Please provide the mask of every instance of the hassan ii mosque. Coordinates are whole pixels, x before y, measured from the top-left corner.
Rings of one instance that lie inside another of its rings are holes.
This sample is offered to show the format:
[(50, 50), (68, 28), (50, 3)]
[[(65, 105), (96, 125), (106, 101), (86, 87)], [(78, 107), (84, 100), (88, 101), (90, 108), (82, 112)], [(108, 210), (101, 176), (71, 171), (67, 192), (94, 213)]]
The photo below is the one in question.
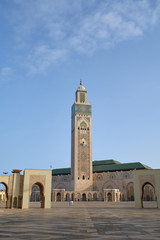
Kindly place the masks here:
[(0, 176), (0, 182), (6, 187), (6, 191), (0, 191), (0, 202), (5, 200), (7, 208), (29, 208), (29, 201), (41, 201), (41, 207), (47, 208), (51, 208), (51, 201), (103, 201), (108, 202), (131, 201), (135, 201), (135, 207), (139, 208), (143, 207), (143, 201), (153, 201), (157, 202), (157, 207), (160, 208), (160, 170), (158, 169), (153, 170), (148, 166), (140, 162), (125, 163), (121, 163), (112, 159), (106, 160), (92, 161), (92, 106), (87, 100), (87, 91), (80, 80), (80, 86), (76, 89), (75, 100), (72, 106), (71, 119), (71, 168), (66, 168), (49, 170), (27, 169), (24, 170), (23, 175), (20, 174), (21, 170), (15, 169), (13, 170), (11, 175), (7, 176)]
[[(88, 103), (87, 98), (87, 91), (80, 80), (80, 85), (77, 89), (75, 96), (75, 101), (72, 106), (71, 119), (71, 168), (56, 169), (52, 170), (52, 201), (66, 201), (70, 200), (77, 201), (116, 201), (134, 201), (134, 187), (133, 170), (151, 169), (150, 167), (140, 162), (126, 163), (121, 163), (112, 159), (99, 161), (92, 161), (92, 109), (91, 103)], [(155, 198), (154, 189), (149, 185), (145, 185), (145, 193), (143, 198), (147, 200), (154, 200)]]

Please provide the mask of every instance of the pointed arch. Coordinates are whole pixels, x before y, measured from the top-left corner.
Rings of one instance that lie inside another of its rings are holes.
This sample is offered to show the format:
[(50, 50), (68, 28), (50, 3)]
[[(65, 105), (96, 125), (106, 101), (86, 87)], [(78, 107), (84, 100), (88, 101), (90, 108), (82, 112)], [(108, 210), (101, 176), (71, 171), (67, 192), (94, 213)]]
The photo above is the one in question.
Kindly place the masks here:
[(102, 192), (104, 189), (118, 189), (118, 188), (115, 182), (111, 180), (107, 181), (103, 184), (102, 188)]
[(83, 117), (81, 117), (78, 122), (78, 126), (81, 128), (82, 127), (88, 127), (88, 121)]
[(157, 198), (157, 197), (154, 184), (153, 184), (150, 182), (145, 182), (142, 186), (142, 191), (141, 200), (141, 204), (142, 208), (147, 207), (145, 202), (143, 201), (153, 201), (152, 195), (150, 195), (151, 190), (153, 192), (154, 200), (155, 198), (155, 203), (154, 205), (156, 206), (152, 206), (152, 208), (156, 208), (158, 207)]
[(43, 208), (44, 208), (45, 198), (44, 190), (44, 186), (43, 183), (39, 182), (34, 182), (36, 183), (33, 183), (31, 188), (30, 191), (30, 200), (31, 198), (34, 186), (37, 185), (39, 187), (40, 193), (40, 207)]
[(87, 127), (87, 123), (84, 121), (83, 120), (80, 124), (80, 126), (84, 126)]

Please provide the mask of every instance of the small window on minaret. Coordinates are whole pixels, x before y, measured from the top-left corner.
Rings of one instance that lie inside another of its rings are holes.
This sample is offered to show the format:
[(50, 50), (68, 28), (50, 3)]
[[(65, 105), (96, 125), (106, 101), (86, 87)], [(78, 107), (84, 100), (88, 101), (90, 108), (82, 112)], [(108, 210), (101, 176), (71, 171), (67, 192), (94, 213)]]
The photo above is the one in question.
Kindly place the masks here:
[(80, 102), (84, 103), (85, 101), (85, 93), (80, 93)]
[(84, 175), (82, 179), (85, 180), (85, 176)]
[(78, 179), (79, 181), (79, 176)]

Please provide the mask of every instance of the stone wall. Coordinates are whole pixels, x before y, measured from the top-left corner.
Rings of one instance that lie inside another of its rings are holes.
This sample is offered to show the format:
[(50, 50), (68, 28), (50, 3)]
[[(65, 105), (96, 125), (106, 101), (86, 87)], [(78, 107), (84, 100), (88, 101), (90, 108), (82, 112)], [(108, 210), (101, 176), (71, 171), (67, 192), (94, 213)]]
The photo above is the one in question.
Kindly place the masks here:
[(59, 175), (55, 176), (52, 176), (52, 190), (55, 189), (66, 189), (64, 190), (69, 191), (73, 190), (71, 188), (71, 175)]
[[(103, 196), (104, 196), (104, 189), (119, 189), (120, 193), (120, 199), (123, 200), (134, 200), (134, 194), (133, 187), (134, 189), (133, 176), (133, 171), (118, 171), (116, 172), (109, 172), (97, 173), (93, 173), (93, 191), (98, 192)], [(65, 189), (65, 191), (72, 191), (71, 186), (71, 175), (58, 175), (56, 176), (52, 176), (52, 191), (55, 189)], [(85, 191), (89, 193), (91, 191)]]

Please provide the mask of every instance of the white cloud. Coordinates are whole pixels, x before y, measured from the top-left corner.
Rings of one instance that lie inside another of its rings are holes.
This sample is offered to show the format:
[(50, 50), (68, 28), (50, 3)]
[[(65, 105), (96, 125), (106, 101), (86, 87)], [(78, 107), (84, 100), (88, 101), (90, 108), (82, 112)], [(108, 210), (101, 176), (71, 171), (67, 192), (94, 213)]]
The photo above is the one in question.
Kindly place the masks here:
[(77, 1), (73, 0), (33, 0), (24, 1), (18, 0), (14, 0), (14, 4), (10, 11), (10, 14), (6, 13), (12, 21), (12, 25), (19, 50), (24, 51), (27, 64), (32, 72), (41, 72), (56, 62), (64, 59), (73, 53), (91, 55), (100, 49), (106, 49), (122, 41), (137, 38), (141, 38), (144, 34), (147, 31), (159, 22), (160, 12), (160, 0), (155, 1), (145, 0), (81, 0)]
[(0, 72), (1, 76), (5, 76), (10, 75), (12, 71), (10, 67), (5, 67), (1, 69)]
[(9, 80), (12, 73), (12, 69), (9, 67), (4, 67), (0, 69), (0, 81), (8, 81)]
[(37, 73), (45, 71), (46, 67), (47, 68), (54, 63), (58, 61), (62, 61), (66, 59), (67, 55), (67, 51), (62, 49), (56, 49), (47, 47), (49, 46), (44, 45), (40, 45), (40, 46), (34, 48), (30, 54), (27, 58), (27, 64), (29, 67), (30, 73)]

